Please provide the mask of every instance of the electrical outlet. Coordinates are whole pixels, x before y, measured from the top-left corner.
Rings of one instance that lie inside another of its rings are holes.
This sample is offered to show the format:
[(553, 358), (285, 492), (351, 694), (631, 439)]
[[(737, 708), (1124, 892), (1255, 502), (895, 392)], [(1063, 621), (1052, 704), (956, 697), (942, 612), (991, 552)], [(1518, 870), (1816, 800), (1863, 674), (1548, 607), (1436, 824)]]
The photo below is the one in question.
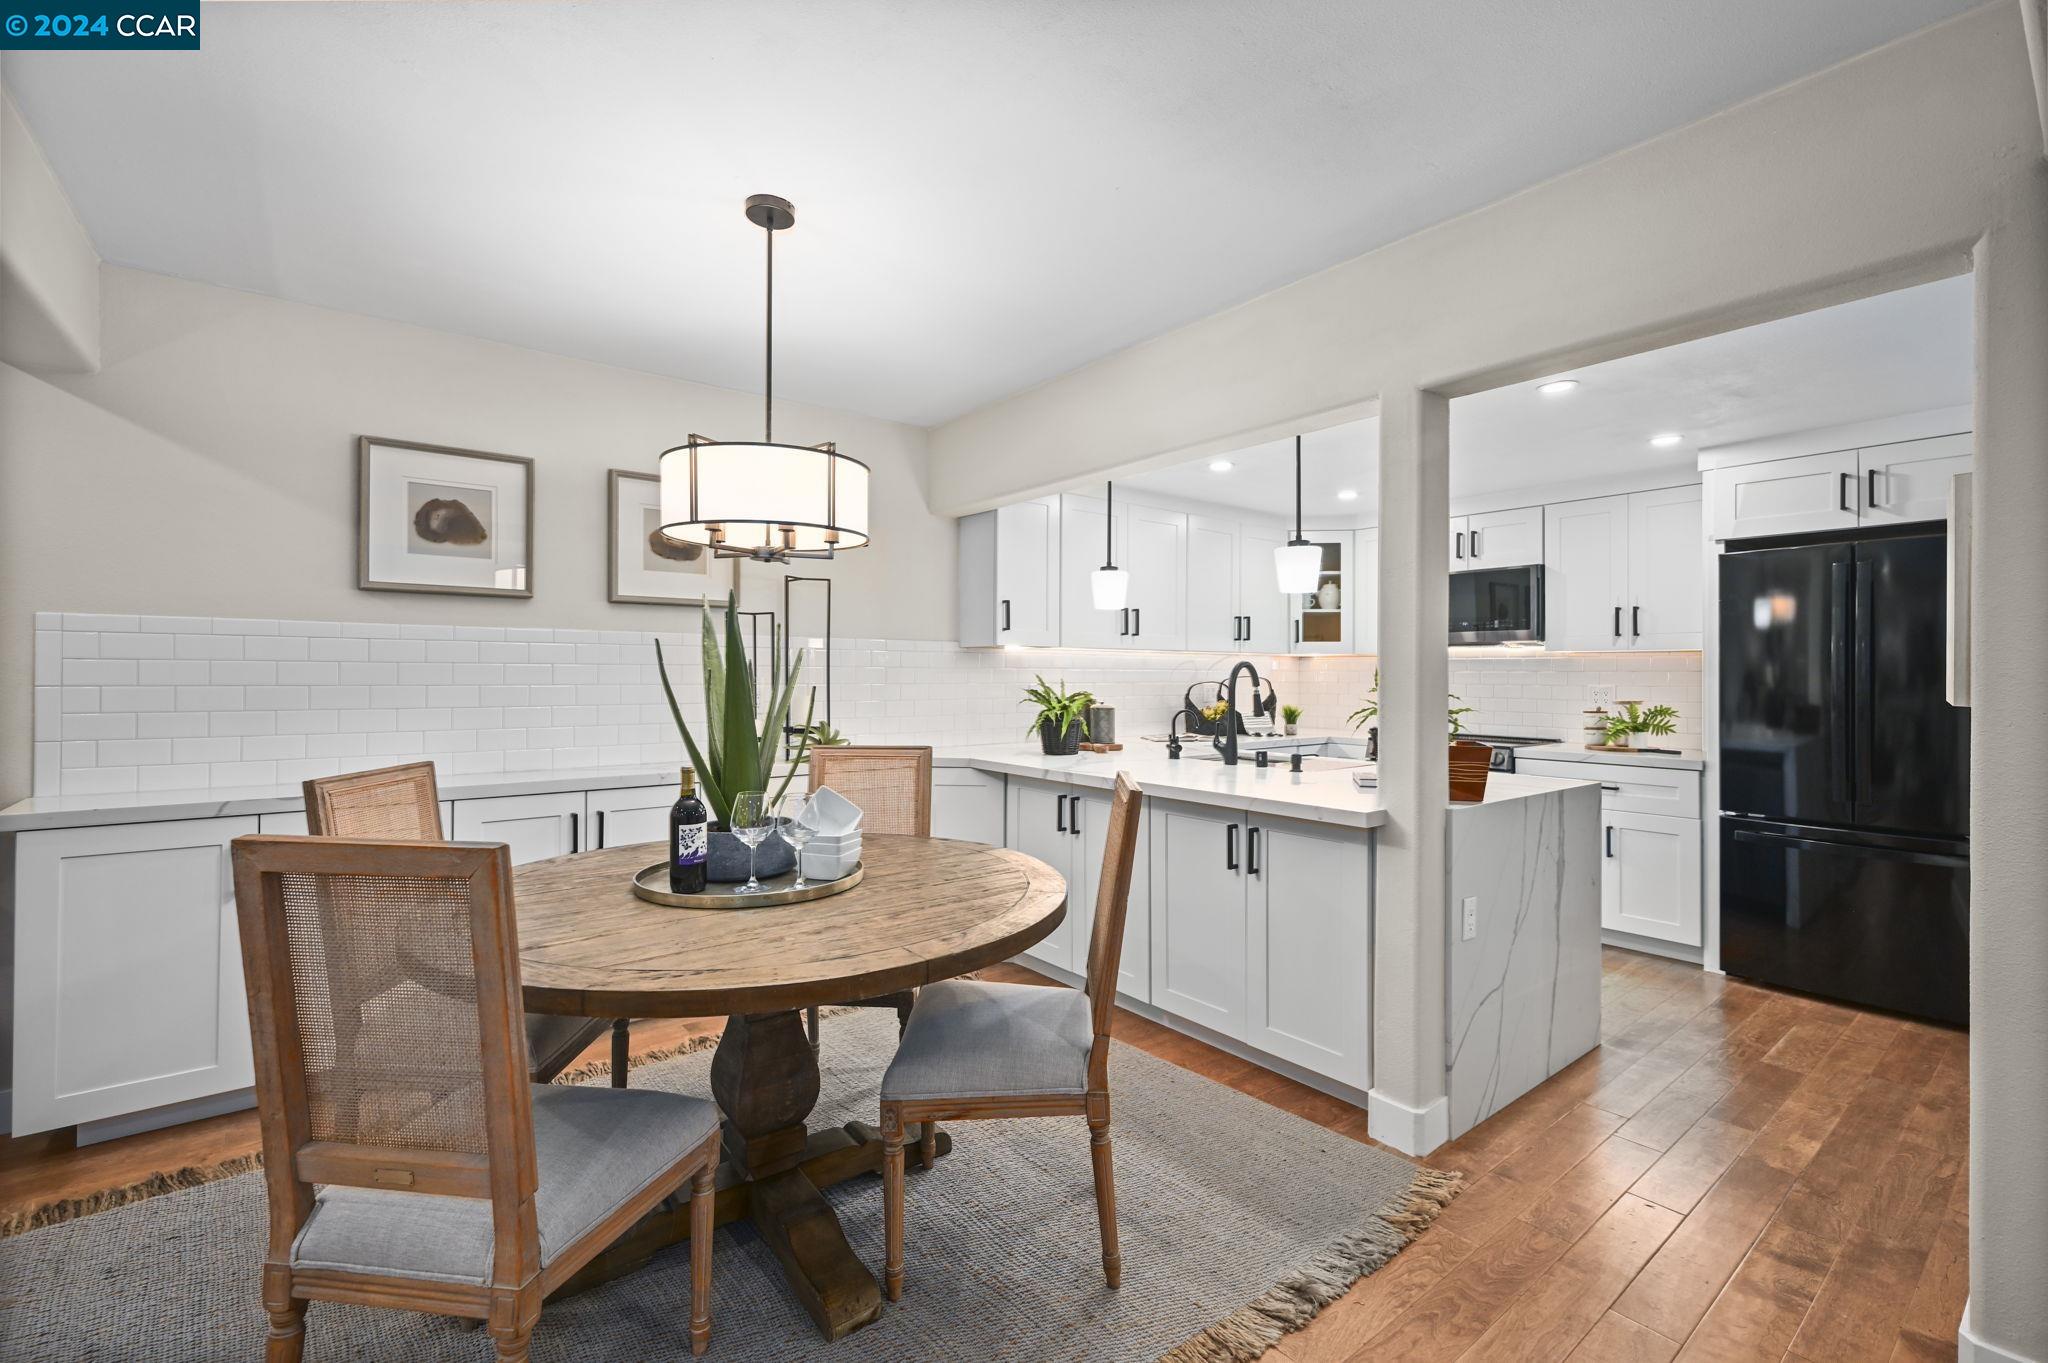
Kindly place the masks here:
[(1588, 693), (1590, 706), (1594, 708), (1603, 708), (1612, 706), (1615, 702), (1615, 688), (1611, 685), (1589, 687)]
[(1477, 919), (1478, 901), (1477, 897), (1466, 897), (1462, 902), (1462, 941), (1473, 941), (1478, 934), (1478, 923)]

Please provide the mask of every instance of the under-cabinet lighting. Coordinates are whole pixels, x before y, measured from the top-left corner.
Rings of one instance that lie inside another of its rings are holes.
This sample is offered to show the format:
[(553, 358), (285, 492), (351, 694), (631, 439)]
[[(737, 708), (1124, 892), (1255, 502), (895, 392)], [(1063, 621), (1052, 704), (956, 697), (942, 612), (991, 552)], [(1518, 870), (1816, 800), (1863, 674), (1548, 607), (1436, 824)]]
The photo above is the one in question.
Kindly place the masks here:
[(1579, 386), (1579, 381), (1575, 379), (1556, 379), (1538, 385), (1536, 391), (1540, 394), (1547, 396), (1560, 396), (1571, 392)]

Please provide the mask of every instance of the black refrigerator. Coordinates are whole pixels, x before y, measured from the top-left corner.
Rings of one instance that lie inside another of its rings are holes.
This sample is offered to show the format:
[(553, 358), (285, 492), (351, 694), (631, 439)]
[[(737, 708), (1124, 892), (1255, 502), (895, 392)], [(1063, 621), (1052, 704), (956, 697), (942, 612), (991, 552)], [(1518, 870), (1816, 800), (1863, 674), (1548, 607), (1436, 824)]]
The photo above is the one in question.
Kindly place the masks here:
[(1968, 712), (1946, 703), (1946, 547), (1944, 533), (1921, 526), (1839, 542), (1731, 544), (1720, 559), (1721, 960), (1727, 973), (1843, 1001), (1959, 1024), (1968, 1021)]

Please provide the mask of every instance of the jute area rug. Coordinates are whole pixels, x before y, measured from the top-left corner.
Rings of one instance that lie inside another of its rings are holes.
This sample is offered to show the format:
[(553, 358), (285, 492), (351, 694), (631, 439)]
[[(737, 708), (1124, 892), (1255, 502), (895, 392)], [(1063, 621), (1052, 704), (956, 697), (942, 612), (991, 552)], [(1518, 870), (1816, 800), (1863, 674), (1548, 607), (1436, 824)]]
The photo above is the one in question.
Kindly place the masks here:
[[(726, 1363), (1111, 1360), (1117, 1363), (1243, 1363), (1394, 1257), (1456, 1193), (1456, 1180), (1340, 1135), (1120, 1043), (1110, 1063), (1123, 1286), (1112, 1292), (1101, 1276), (1085, 1123), (1071, 1118), (956, 1124), (954, 1154), (909, 1178), (905, 1297), (872, 1326), (827, 1345), (784, 1288), (776, 1259), (743, 1222), (717, 1233), (711, 1359)], [(262, 1358), (265, 1324), (256, 1289), (267, 1220), (261, 1171), (213, 1180), (0, 1240), (0, 1359), (202, 1362)], [(640, 1272), (545, 1309), (531, 1344), (536, 1363), (687, 1358), (688, 1246), (673, 1246)], [(489, 1336), (438, 1317), (316, 1303), (308, 1310), (306, 1359), (488, 1362)], [(877, 1009), (834, 1016), (824, 1027), (823, 1089), (813, 1126), (876, 1118), (876, 1089), (895, 1042), (895, 1017)], [(830, 1195), (855, 1250), (880, 1276), (884, 1235), (879, 1178), (841, 1184)], [(633, 1085), (707, 1094), (710, 1053), (704, 1049), (636, 1067)]]

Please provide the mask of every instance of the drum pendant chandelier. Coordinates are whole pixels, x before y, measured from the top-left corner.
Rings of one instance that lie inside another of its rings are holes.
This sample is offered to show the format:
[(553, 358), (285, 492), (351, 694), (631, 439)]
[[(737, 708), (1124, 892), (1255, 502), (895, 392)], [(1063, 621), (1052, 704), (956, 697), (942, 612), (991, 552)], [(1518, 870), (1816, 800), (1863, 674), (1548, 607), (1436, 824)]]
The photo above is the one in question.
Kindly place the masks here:
[(764, 229), (767, 241), (766, 375), (763, 438), (760, 442), (718, 440), (691, 433), (686, 442), (663, 452), (659, 460), (661, 533), (671, 539), (709, 549), (717, 558), (743, 558), (765, 563), (785, 563), (795, 559), (831, 559), (840, 551), (868, 544), (869, 470), (864, 463), (838, 452), (832, 442), (808, 446), (774, 442), (772, 427), (773, 381), (773, 246), (775, 233), (793, 226), (794, 206), (779, 197), (757, 193), (746, 200), (746, 218)]

